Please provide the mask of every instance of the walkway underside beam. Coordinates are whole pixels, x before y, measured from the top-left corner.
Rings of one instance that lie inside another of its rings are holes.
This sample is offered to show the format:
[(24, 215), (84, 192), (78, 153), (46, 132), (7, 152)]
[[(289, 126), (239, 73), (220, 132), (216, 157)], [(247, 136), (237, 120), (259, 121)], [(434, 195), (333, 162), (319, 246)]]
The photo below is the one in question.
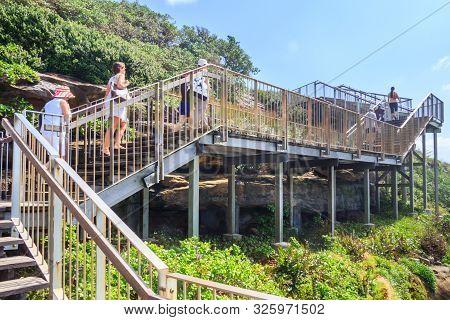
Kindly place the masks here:
[(289, 165), (293, 168), (309, 168), (320, 167), (327, 168), (331, 166), (336, 166), (340, 163), (338, 159), (324, 159), (306, 160), (300, 159), (298, 160), (293, 160), (289, 161)]
[(350, 170), (358, 171), (373, 170), (376, 168), (376, 164), (374, 163), (341, 163), (337, 166), (336, 170)]

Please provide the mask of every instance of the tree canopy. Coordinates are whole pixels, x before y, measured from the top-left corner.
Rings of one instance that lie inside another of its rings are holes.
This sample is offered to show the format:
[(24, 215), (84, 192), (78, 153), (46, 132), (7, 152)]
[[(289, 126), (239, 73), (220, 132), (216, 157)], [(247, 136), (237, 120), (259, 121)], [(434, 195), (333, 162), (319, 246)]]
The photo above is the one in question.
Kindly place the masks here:
[(241, 46), (232, 35), (223, 40), (205, 28), (185, 26), (178, 30), (169, 16), (157, 13), (137, 2), (102, 0), (2, 0), (0, 4), (0, 45), (9, 46), (20, 61), (15, 62), (27, 65), (35, 70), (45, 72), (54, 72), (73, 76), (97, 84), (104, 83), (109, 77), (111, 72), (110, 67), (114, 61), (122, 61), (127, 64), (127, 68), (130, 74), (130, 79), (135, 86), (151, 83), (169, 77), (182, 70), (194, 67), (198, 58), (205, 58), (214, 63), (222, 61), (226, 67), (238, 72), (247, 74), (259, 72)]

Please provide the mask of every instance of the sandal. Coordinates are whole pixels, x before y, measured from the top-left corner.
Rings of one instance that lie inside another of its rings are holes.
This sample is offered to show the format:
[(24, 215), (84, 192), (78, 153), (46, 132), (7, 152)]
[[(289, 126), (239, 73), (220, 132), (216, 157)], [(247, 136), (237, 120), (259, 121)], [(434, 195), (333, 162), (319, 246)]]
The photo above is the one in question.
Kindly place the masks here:
[(107, 156), (110, 156), (110, 151), (108, 150), (102, 150), (102, 153)]

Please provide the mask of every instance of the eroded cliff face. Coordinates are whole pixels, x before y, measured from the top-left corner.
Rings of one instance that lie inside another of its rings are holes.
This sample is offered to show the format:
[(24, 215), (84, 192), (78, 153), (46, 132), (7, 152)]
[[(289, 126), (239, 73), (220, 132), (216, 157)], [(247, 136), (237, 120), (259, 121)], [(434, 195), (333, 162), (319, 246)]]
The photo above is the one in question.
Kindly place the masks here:
[[(241, 208), (253, 208), (257, 207), (266, 208), (269, 204), (273, 204), (275, 200), (274, 176), (267, 174), (255, 175), (236, 176), (236, 191), (237, 205)], [(326, 212), (328, 207), (328, 184), (327, 180), (311, 172), (294, 177), (294, 205), (301, 207), (302, 212)], [(188, 180), (186, 175), (170, 175), (161, 183), (160, 191), (155, 193), (150, 204), (151, 208), (162, 210), (186, 210), (188, 201)], [(227, 208), (227, 179), (222, 175), (215, 177), (211, 177), (207, 180), (200, 181), (200, 209), (205, 210), (210, 207)], [(357, 211), (362, 209), (363, 199), (362, 183), (356, 179), (343, 179), (337, 178), (337, 211)], [(288, 198), (288, 187), (285, 180), (284, 187), (285, 202)]]

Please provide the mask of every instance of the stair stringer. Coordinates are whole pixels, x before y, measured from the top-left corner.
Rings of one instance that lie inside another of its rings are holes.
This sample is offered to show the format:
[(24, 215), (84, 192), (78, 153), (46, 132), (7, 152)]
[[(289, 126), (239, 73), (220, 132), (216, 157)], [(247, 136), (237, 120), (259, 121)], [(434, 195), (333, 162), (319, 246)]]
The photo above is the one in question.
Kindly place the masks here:
[[(103, 201), (110, 207), (115, 205), (138, 192), (159, 182), (156, 180), (158, 167), (157, 162), (153, 162), (138, 171), (137, 171), (115, 184), (102, 190), (98, 194)], [(195, 157), (200, 154), (198, 145), (199, 138), (164, 157), (163, 161), (164, 175), (167, 175), (192, 161)], [(91, 207), (89, 200), (87, 203), (87, 208)], [(214, 134), (210, 132), (203, 136), (202, 137)], [(87, 210), (88, 217), (90, 215), (89, 209)]]

